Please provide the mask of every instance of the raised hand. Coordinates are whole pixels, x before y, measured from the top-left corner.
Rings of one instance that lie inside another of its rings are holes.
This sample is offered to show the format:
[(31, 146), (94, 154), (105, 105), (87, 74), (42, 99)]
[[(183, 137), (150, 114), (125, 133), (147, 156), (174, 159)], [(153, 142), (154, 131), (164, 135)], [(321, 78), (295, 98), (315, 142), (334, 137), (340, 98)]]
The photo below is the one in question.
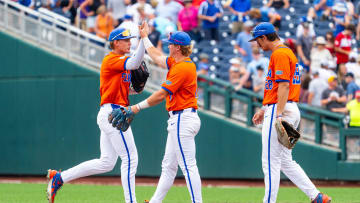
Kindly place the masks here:
[(143, 21), (141, 25), (140, 24), (139, 29), (140, 37), (143, 38), (147, 37), (150, 31), (148, 23), (145, 21)]

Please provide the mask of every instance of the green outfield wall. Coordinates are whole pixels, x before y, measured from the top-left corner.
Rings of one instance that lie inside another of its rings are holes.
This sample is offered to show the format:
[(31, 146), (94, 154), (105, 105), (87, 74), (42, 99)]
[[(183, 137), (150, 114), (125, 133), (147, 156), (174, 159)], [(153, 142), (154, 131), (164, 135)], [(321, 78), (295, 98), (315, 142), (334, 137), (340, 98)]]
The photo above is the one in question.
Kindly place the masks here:
[[(0, 32), (0, 93), (1, 97), (0, 102), (0, 132), (1, 136), (0, 147), (0, 175), (44, 175), (48, 168), (60, 169), (64, 170), (77, 164), (90, 159), (98, 158), (100, 154), (99, 143), (99, 130), (96, 123), (96, 119), (100, 101), (99, 92), (99, 74), (76, 64), (54, 55), (42, 49)], [(259, 179), (263, 178), (261, 163), (261, 134), (249, 128), (243, 127), (221, 116), (215, 116), (205, 111), (199, 112), (202, 123), (200, 133), (196, 136), (197, 150), (197, 160), (201, 176), (207, 178), (240, 178)], [(132, 126), (139, 156), (138, 176), (159, 176), (161, 169), (161, 162), (164, 151), (167, 134), (166, 129), (167, 114), (163, 104), (143, 111), (136, 116)], [(360, 164), (340, 161), (340, 152), (330, 150), (320, 146), (299, 142), (294, 150), (294, 159), (301, 165), (311, 178), (321, 179), (348, 180), (360, 180)], [(150, 94), (146, 93), (130, 97), (132, 103), (139, 102)], [(110, 175), (120, 174), (119, 162)]]

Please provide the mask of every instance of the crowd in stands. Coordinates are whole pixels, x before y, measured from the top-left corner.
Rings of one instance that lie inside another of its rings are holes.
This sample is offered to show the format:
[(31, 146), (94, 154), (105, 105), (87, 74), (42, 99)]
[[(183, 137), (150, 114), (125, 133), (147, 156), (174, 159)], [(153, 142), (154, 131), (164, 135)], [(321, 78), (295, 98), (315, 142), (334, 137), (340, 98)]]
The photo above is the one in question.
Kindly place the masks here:
[[(149, 37), (153, 44), (164, 52), (168, 51), (167, 45), (161, 44), (161, 39), (167, 38), (170, 33), (177, 30), (182, 30), (188, 33), (194, 41), (197, 52), (193, 54), (193, 60), (198, 63), (198, 73), (227, 80), (234, 85), (235, 90), (246, 88), (262, 94), (267, 67), (269, 62), (269, 53), (263, 53), (254, 42), (248, 42), (251, 37), (251, 30), (260, 22), (272, 22), (277, 29), (281, 39), (297, 55), (301, 72), (301, 95), (300, 102), (313, 106), (322, 107), (330, 111), (342, 113), (350, 112), (350, 125), (360, 127), (360, 58), (358, 51), (360, 44), (360, 0), (271, 0), (265, 1), (243, 0), (100, 0), (17, 0), (20, 4), (36, 9), (44, 7), (56, 13), (71, 19), (72, 24), (102, 38), (107, 39), (111, 30), (117, 27), (123, 27), (129, 29), (132, 35), (138, 35), (138, 24), (144, 20), (148, 21), (151, 27), (151, 33)], [(134, 38), (132, 50), (136, 48), (139, 39)]]

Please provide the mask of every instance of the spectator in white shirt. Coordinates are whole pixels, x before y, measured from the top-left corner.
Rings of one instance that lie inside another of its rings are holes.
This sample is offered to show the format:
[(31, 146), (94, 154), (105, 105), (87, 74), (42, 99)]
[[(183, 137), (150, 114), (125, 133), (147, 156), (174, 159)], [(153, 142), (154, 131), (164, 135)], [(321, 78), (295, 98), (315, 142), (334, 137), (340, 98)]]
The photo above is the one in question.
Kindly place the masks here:
[(127, 8), (127, 9), (126, 13), (132, 16), (133, 18), (133, 22), (138, 25), (139, 24), (144, 20), (146, 20), (154, 18), (155, 16), (154, 14), (155, 12), (151, 5), (147, 3), (146, 4), (146, 0), (138, 0), (136, 1), (138, 2), (133, 5), (129, 5)]
[(320, 61), (333, 61), (333, 58), (331, 54), (327, 48), (326, 50), (325, 44), (326, 46), (326, 41), (324, 37), (320, 36), (318, 38), (317, 36), (315, 43), (316, 43), (316, 47), (315, 47), (311, 50), (311, 54), (310, 56), (311, 60), (311, 64), (310, 68), (311, 72), (318, 71), (321, 67), (320, 63), (322, 62)]
[(336, 78), (336, 74), (331, 68), (330, 70), (330, 66), (332, 68), (336, 68), (335, 64), (331, 62), (329, 62), (325, 60), (324, 60), (320, 62), (321, 67), (318, 71), (319, 73), (319, 77), (326, 82), (328, 81), (328, 78), (332, 77), (330, 76), (335, 76)]
[(354, 77), (356, 84), (360, 86), (360, 55), (359, 55), (355, 52), (351, 52), (349, 56), (349, 61), (345, 64), (348, 73), (350, 72), (354, 74)]
[(312, 71), (313, 78), (310, 83), (309, 85), (309, 89), (308, 100), (307, 99), (308, 104), (312, 106), (316, 106), (321, 107), (321, 96), (323, 91), (328, 88), (328, 84), (326, 81), (319, 77), (319, 73), (318, 71), (314, 71), (313, 73)]
[(178, 14), (183, 7), (181, 4), (173, 0), (164, 0), (164, 1), (159, 3), (156, 8), (156, 16), (167, 18), (173, 22), (173, 23), (177, 24), (178, 20), (177, 21), (178, 15)]

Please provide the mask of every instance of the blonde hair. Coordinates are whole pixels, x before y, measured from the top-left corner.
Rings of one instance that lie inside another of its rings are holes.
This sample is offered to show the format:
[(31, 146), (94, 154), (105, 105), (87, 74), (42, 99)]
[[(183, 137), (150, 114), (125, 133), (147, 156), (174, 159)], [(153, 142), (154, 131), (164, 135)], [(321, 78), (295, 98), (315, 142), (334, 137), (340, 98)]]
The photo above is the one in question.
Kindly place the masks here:
[(182, 55), (187, 57), (191, 55), (193, 47), (192, 43), (191, 45), (181, 46), (180, 44), (180, 50)]

